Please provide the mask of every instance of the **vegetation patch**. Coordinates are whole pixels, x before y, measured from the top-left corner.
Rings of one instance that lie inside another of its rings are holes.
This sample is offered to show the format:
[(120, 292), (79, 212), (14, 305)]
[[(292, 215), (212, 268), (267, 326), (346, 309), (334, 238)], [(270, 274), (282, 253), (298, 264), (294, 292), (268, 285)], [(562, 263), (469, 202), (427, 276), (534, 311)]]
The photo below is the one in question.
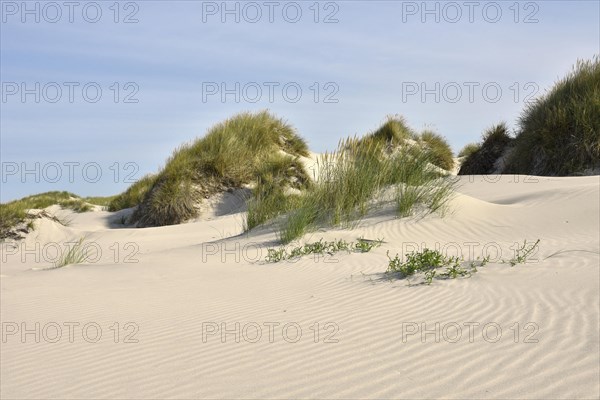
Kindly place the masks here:
[(350, 226), (356, 223), (372, 209), (381, 205), (379, 197), (385, 190), (396, 187), (395, 195), (400, 217), (420, 212), (444, 211), (451, 196), (453, 183), (437, 169), (432, 167), (432, 152), (406, 140), (413, 135), (400, 118), (389, 120), (375, 132), (363, 138), (351, 138), (341, 141), (336, 152), (323, 154), (317, 162), (319, 175), (315, 182), (304, 185), (296, 193), (286, 195), (269, 175), (260, 179), (250, 204), (245, 224), (247, 229), (279, 216), (279, 237), (282, 243), (286, 244), (321, 226)]
[(509, 263), (513, 267), (519, 264), (525, 263), (531, 255), (533, 255), (537, 248), (540, 242), (540, 238), (534, 243), (529, 245), (525, 239), (523, 245), (515, 250), (515, 256), (511, 259), (507, 261), (503, 260), (504, 263)]
[(308, 189), (312, 185), (312, 181), (307, 174), (302, 164), (298, 159), (285, 155), (278, 155), (258, 169), (257, 173), (256, 182), (252, 197), (248, 202), (248, 210), (244, 225), (245, 231), (249, 230), (293, 209), (298, 202), (298, 198), (300, 191)]
[[(214, 126), (204, 137), (182, 146), (173, 153), (162, 170), (154, 179), (151, 186), (145, 193), (142, 200), (132, 218), (141, 226), (161, 226), (181, 223), (198, 215), (198, 204), (204, 199), (231, 188), (238, 188), (255, 181), (258, 176), (268, 163), (282, 163), (282, 153), (293, 159), (309, 154), (306, 144), (290, 125), (265, 111), (257, 113), (242, 113)], [(291, 187), (297, 181), (302, 181), (307, 174), (303, 171), (296, 176), (288, 178)], [(281, 167), (278, 172), (289, 173), (290, 169)]]
[(48, 269), (54, 269), (63, 267), (68, 265), (84, 263), (90, 258), (89, 249), (84, 243), (85, 237), (81, 237), (73, 246), (70, 246), (68, 250), (62, 253), (58, 260), (54, 264), (54, 266)]
[(498, 165), (498, 161), (512, 145), (514, 140), (510, 135), (507, 127), (505, 123), (501, 123), (485, 131), (482, 137), (482, 143), (478, 145), (472, 145), (467, 155), (460, 168), (458, 175), (483, 175), (495, 173), (501, 173), (501, 171), (497, 171)]
[(454, 156), (450, 145), (444, 137), (432, 131), (426, 130), (420, 134), (419, 139), (424, 146), (425, 151), (429, 154), (431, 163), (447, 171), (452, 171), (454, 167)]
[(327, 254), (332, 255), (340, 251), (345, 251), (349, 253), (363, 253), (370, 252), (373, 248), (378, 247), (383, 243), (383, 238), (375, 241), (360, 238), (355, 242), (348, 242), (344, 240), (324, 241), (321, 238), (318, 242), (307, 243), (301, 246), (294, 247), (290, 249), (284, 246), (277, 248), (269, 248), (265, 261), (271, 263), (275, 263), (280, 261), (298, 258), (311, 254), (323, 255)]
[(597, 55), (593, 60), (579, 61), (568, 75), (557, 83), (548, 93), (528, 105), (522, 114), (519, 121), (520, 130), (516, 138), (514, 150), (508, 159), (504, 173), (512, 173), (538, 175), (564, 175), (579, 174), (586, 170), (600, 167), (600, 59)]
[(403, 144), (410, 139), (416, 139), (417, 135), (411, 128), (409, 128), (405, 120), (402, 116), (394, 115), (396, 116), (389, 116), (386, 121), (376, 130), (360, 140), (364, 143), (369, 142), (375, 142), (393, 148)]
[(481, 149), (481, 144), (477, 143), (469, 143), (462, 148), (458, 154), (458, 157), (463, 157), (467, 158)]
[(401, 205), (402, 210), (399, 214), (403, 216), (419, 211), (431, 212), (444, 210), (451, 196), (453, 183), (430, 166), (430, 155), (413, 147), (398, 147), (390, 154), (377, 142), (362, 142), (355, 139), (348, 139), (340, 145), (336, 153), (322, 156), (319, 180), (299, 198), (293, 211), (287, 214), (280, 228), (280, 238), (283, 243), (287, 243), (320, 226), (350, 226), (360, 220), (371, 210), (382, 204), (377, 201), (383, 191), (394, 186), (399, 188), (395, 194), (397, 203)]
[(108, 210), (112, 212), (137, 206), (141, 203), (144, 197), (156, 181), (156, 175), (148, 174), (140, 179), (129, 187), (126, 191), (114, 197), (108, 205)]
[[(417, 278), (417, 284), (421, 284), (430, 285), (434, 279), (455, 279), (461, 277), (470, 277), (490, 261), (489, 257), (480, 258), (470, 261), (466, 261), (462, 258), (451, 256), (446, 256), (439, 251), (425, 248), (421, 251), (406, 254), (404, 263), (397, 253), (393, 259), (387, 252), (389, 261), (386, 273), (389, 277), (395, 277), (401, 279)], [(503, 260), (502, 263), (508, 263), (513, 267), (519, 264), (526, 263), (529, 257), (533, 254), (540, 242), (539, 238), (535, 243), (529, 245), (525, 239), (522, 246), (516, 249), (514, 257), (510, 260)], [(414, 284), (409, 281), (409, 286)]]
[(92, 198), (82, 198), (72, 193), (64, 191), (52, 191), (26, 197), (6, 203), (0, 204), (0, 240), (8, 238), (18, 239), (22, 238), (22, 234), (26, 234), (33, 229), (34, 225), (32, 220), (41, 216), (46, 216), (46, 214), (34, 215), (27, 211), (34, 209), (42, 209), (54, 205), (58, 205), (66, 209), (70, 209), (76, 212), (86, 212), (92, 210), (92, 202), (102, 202), (105, 198), (98, 197)]
[(409, 278), (419, 274), (422, 278), (421, 283), (430, 285), (434, 278), (454, 279), (458, 277), (468, 277), (477, 270), (477, 267), (483, 267), (489, 261), (485, 258), (477, 263), (473, 262), (464, 266), (463, 260), (457, 257), (448, 257), (436, 250), (432, 250), (425, 248), (423, 251), (406, 254), (406, 261), (402, 262), (397, 253), (394, 258), (391, 258), (388, 251), (389, 264), (386, 273), (399, 278)]

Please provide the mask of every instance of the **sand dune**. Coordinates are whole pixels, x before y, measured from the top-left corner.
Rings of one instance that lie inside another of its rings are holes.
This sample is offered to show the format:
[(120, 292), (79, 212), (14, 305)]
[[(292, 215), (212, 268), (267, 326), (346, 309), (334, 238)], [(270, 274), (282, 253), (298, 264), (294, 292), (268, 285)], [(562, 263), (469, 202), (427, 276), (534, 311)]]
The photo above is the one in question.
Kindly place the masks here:
[[(136, 229), (119, 226), (118, 215), (106, 212), (68, 214), (72, 224), (66, 227), (49, 220), (38, 220), (36, 229), (19, 245), (2, 244), (1, 290), (2, 338), (1, 348), (2, 398), (499, 398), (600, 398), (600, 237), (600, 177), (463, 176), (449, 216), (397, 219), (383, 208), (351, 230), (335, 229), (312, 233), (303, 240), (383, 238), (386, 243), (367, 254), (338, 254), (319, 259), (309, 256), (293, 262), (263, 263), (267, 247), (276, 245), (276, 233), (268, 226), (243, 235), (240, 208), (231, 213), (207, 210), (210, 217), (186, 224), (157, 228)], [(492, 253), (492, 262), (468, 279), (439, 280), (430, 286), (407, 286), (407, 281), (386, 279), (387, 250), (393, 255), (425, 246), (468, 258)], [(45, 271), (32, 269), (53, 266), (42, 254), (56, 243), (76, 240), (84, 235), (101, 251), (96, 262)], [(512, 267), (503, 263), (524, 240), (540, 240), (539, 249), (527, 263)], [(22, 337), (23, 327), (31, 332)]]

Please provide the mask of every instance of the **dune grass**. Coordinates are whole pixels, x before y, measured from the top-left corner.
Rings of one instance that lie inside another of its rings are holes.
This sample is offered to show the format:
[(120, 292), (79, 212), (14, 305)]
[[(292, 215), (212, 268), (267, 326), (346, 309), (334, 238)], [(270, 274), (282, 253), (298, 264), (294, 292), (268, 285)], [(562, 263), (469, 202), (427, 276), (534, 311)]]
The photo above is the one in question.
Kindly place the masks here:
[(247, 216), (244, 222), (244, 229), (247, 231), (294, 208), (298, 198), (298, 193), (286, 193), (291, 189), (298, 191), (307, 189), (311, 186), (311, 181), (300, 161), (296, 158), (282, 155), (276, 155), (271, 160), (260, 167), (257, 172), (256, 183), (252, 197), (248, 202), (248, 211)]
[(286, 244), (321, 226), (335, 226), (340, 225), (349, 227), (356, 223), (372, 209), (379, 206), (376, 199), (386, 189), (393, 185), (403, 185), (409, 189), (396, 191), (395, 195), (397, 203), (402, 203), (403, 215), (409, 215), (418, 210), (428, 212), (443, 209), (450, 197), (453, 183), (431, 168), (429, 154), (424, 151), (415, 151), (414, 147), (398, 147), (390, 154), (386, 149), (386, 145), (379, 141), (352, 138), (341, 141), (336, 152), (323, 155), (319, 161), (319, 179), (312, 185), (299, 195), (293, 198), (293, 204), (288, 206), (284, 211), (288, 211), (279, 226), (279, 237), (282, 243)]
[(305, 186), (297, 193), (286, 195), (271, 178), (267, 179), (260, 178), (249, 207), (245, 222), (246, 230), (279, 216), (279, 237), (282, 243), (286, 244), (319, 227), (340, 225), (350, 227), (358, 222), (372, 209), (380, 206), (378, 196), (387, 190), (393, 188), (398, 215), (407, 216), (417, 213), (425, 214), (436, 211), (444, 211), (452, 194), (453, 183), (432, 166), (436, 157), (434, 146), (445, 147), (445, 155), (453, 153), (440, 135), (426, 134), (424, 141), (410, 129), (401, 117), (390, 117), (381, 127), (363, 138), (351, 138), (340, 141), (336, 152), (323, 154), (317, 161), (319, 175), (314, 183)]
[(412, 129), (408, 127), (406, 120), (401, 116), (396, 115), (392, 116), (388, 116), (385, 122), (377, 129), (368, 135), (361, 139), (364, 142), (372, 141), (391, 146), (397, 146), (405, 143), (409, 139), (414, 139), (417, 135)]
[(85, 237), (81, 237), (74, 245), (69, 247), (68, 251), (64, 252), (54, 264), (53, 269), (60, 268), (69, 265), (83, 263), (89, 258), (88, 249), (84, 244)]
[[(27, 211), (31, 209), (42, 209), (56, 204), (66, 209), (71, 209), (76, 212), (86, 212), (92, 210), (91, 201), (99, 198), (82, 198), (72, 193), (65, 191), (51, 191), (30, 196), (17, 200), (6, 203), (0, 204), (0, 239), (7, 238), (14, 227), (27, 221), (28, 217)], [(29, 228), (33, 228), (33, 224), (26, 224)]]
[(454, 167), (454, 163), (453, 152), (447, 140), (442, 136), (430, 130), (424, 130), (419, 136), (419, 141), (423, 143), (425, 149), (429, 154), (431, 163), (450, 172)]
[(508, 160), (505, 173), (512, 173), (542, 175), (566, 175), (579, 173), (589, 168), (600, 167), (600, 57), (596, 56), (593, 60), (578, 61), (571, 72), (564, 78), (556, 83), (550, 91), (526, 107), (519, 120), (520, 129), (515, 142), (515, 148)]
[(258, 113), (241, 113), (213, 127), (204, 137), (182, 146), (173, 153), (145, 195), (132, 219), (142, 226), (157, 226), (178, 224), (198, 215), (197, 205), (201, 200), (226, 189), (240, 187), (253, 181), (268, 162), (281, 162), (278, 158), (284, 152), (293, 158), (309, 155), (307, 145), (296, 133), (293, 127), (263, 110)]
[(387, 117), (387, 120), (377, 129), (359, 140), (360, 143), (365, 146), (370, 146), (372, 141), (382, 146), (383, 144), (389, 151), (399, 146), (415, 142), (425, 151), (430, 155), (430, 163), (446, 170), (452, 170), (454, 166), (453, 152), (447, 140), (442, 136), (430, 130), (425, 130), (419, 134), (409, 127), (403, 117), (398, 115)]
[(133, 184), (124, 192), (114, 197), (108, 204), (108, 210), (113, 212), (128, 208), (134, 207), (140, 204), (146, 194), (155, 182), (156, 180), (156, 175), (148, 174), (137, 181)]
[(117, 196), (118, 195), (113, 195), (115, 196), (91, 196), (82, 198), (84, 201), (93, 205), (97, 205), (108, 209), (110, 204)]
[(502, 122), (486, 130), (482, 136), (482, 143), (472, 147), (473, 151), (468, 154), (462, 164), (458, 174), (461, 175), (474, 175), (481, 174), (481, 175), (494, 173), (496, 169), (496, 162), (512, 147), (514, 140), (510, 134), (506, 123)]
[(481, 147), (481, 144), (477, 143), (468, 143), (459, 151), (458, 156), (459, 157), (465, 157), (467, 158), (478, 151)]

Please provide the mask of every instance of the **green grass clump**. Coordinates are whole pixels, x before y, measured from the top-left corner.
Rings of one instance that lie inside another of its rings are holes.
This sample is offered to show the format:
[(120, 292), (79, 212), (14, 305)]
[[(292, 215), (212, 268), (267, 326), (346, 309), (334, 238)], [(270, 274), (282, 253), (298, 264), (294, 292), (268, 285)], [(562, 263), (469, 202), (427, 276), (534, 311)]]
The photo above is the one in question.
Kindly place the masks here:
[(197, 205), (203, 199), (229, 188), (241, 187), (254, 181), (265, 164), (272, 161), (277, 162), (282, 151), (293, 157), (305, 156), (309, 154), (306, 144), (287, 123), (265, 111), (257, 113), (241, 113), (215, 126), (202, 138), (182, 146), (173, 153), (151, 187), (146, 193), (138, 209), (133, 216), (133, 221), (139, 221), (140, 226), (159, 226), (176, 224), (197, 216)]
[(447, 140), (442, 136), (434, 132), (426, 130), (420, 134), (419, 139), (424, 145), (425, 149), (430, 155), (431, 163), (445, 170), (450, 171), (454, 168), (454, 163), (453, 152)]
[(468, 157), (480, 150), (481, 146), (481, 144), (475, 143), (469, 143), (462, 148), (458, 154), (458, 157)]
[(108, 209), (110, 204), (114, 199), (118, 197), (118, 196), (114, 195), (116, 196), (98, 196), (84, 197), (83, 199), (84, 201), (93, 205), (97, 205)]
[(439, 212), (442, 216), (447, 209), (448, 203), (453, 194), (453, 186), (449, 181), (439, 178), (435, 180), (409, 184), (407, 183), (398, 185), (396, 191), (397, 191), (395, 199), (396, 201), (397, 212), (400, 217), (408, 217), (413, 215), (419, 211), (418, 206), (425, 207), (425, 213)]
[(148, 174), (137, 181), (133, 184), (124, 192), (114, 197), (108, 205), (108, 210), (113, 212), (128, 208), (134, 207), (140, 204), (146, 194), (156, 181), (156, 175)]
[(31, 209), (43, 209), (52, 205), (59, 204), (62, 208), (71, 209), (77, 212), (83, 212), (90, 211), (92, 208), (87, 201), (72, 193), (65, 191), (52, 191), (26, 197), (6, 203), (0, 204), (0, 239), (4, 239), (10, 236), (11, 230), (16, 226), (25, 222), (29, 219), (27, 211)]
[(80, 199), (68, 199), (70, 200), (65, 200), (60, 202), (59, 205), (63, 208), (70, 209), (74, 211), (79, 213), (91, 211), (94, 207), (85, 201), (86, 200)]
[[(4, 239), (9, 237), (10, 232), (13, 228), (26, 220), (27, 216), (26, 209), (19, 204), (12, 202), (14, 203), (0, 204), (0, 239)], [(30, 226), (33, 228), (33, 225)]]
[(297, 198), (292, 211), (287, 214), (280, 227), (279, 237), (282, 242), (287, 243), (320, 226), (351, 225), (359, 220), (375, 207), (378, 195), (392, 186), (401, 184), (416, 187), (420, 196), (411, 196), (405, 191), (400, 190), (396, 192), (396, 200), (401, 203), (405, 213), (414, 211), (421, 206), (429, 211), (444, 209), (451, 195), (452, 182), (441, 177), (440, 173), (430, 167), (431, 157), (429, 153), (414, 146), (398, 147), (390, 153), (385, 144), (378, 141), (360, 139), (348, 139), (341, 142), (336, 152), (322, 156), (319, 162), (319, 180)]
[(500, 123), (486, 130), (482, 136), (482, 142), (476, 150), (467, 155), (461, 166), (458, 175), (484, 175), (496, 172), (497, 162), (512, 146), (514, 139), (510, 136), (508, 128), (505, 123)]
[(567, 175), (580, 173), (589, 168), (600, 167), (600, 57), (596, 56), (593, 60), (578, 61), (572, 72), (555, 84), (550, 91), (527, 106), (520, 117), (519, 123), (520, 129), (515, 142), (515, 148), (509, 159), (504, 173), (511, 173), (541, 175)]
[(393, 146), (401, 145), (408, 139), (414, 138), (417, 135), (408, 127), (404, 118), (400, 116), (389, 116), (384, 124), (382, 124), (379, 128), (363, 139), (365, 141), (374, 141), (384, 145)]
[(311, 186), (311, 181), (302, 164), (297, 158), (283, 155), (274, 155), (270, 161), (258, 168), (256, 180), (256, 185), (254, 189), (252, 198), (248, 202), (248, 210), (244, 226), (246, 231), (251, 229), (292, 209), (297, 202), (298, 195), (287, 193), (285, 192), (290, 189), (303, 190)]
[(332, 255), (340, 251), (363, 253), (370, 252), (373, 248), (378, 247), (383, 243), (383, 239), (377, 240), (376, 241), (359, 238), (356, 242), (348, 242), (344, 240), (324, 241), (321, 238), (318, 242), (307, 243), (303, 245), (289, 249), (284, 246), (276, 249), (272, 248), (267, 249), (268, 254), (265, 259), (266, 262), (275, 263), (284, 260), (298, 258), (306, 255), (313, 254), (323, 255), (325, 254)]

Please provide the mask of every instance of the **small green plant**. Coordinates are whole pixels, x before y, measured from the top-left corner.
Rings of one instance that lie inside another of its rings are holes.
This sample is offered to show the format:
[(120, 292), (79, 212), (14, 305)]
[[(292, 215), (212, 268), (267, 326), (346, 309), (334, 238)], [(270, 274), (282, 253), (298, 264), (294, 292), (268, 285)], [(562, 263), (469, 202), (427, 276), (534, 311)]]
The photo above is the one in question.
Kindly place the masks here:
[[(471, 261), (470, 263), (470, 267), (473, 272), (477, 272), (478, 271), (477, 267), (483, 267), (489, 262), (490, 258), (489, 254), (488, 256), (487, 256), (480, 260), (480, 257), (476, 257), (478, 258), (474, 261)], [(479, 263), (479, 265), (476, 264)]]
[(316, 242), (306, 243), (301, 246), (294, 247), (288, 250), (285, 246), (278, 248), (271, 248), (267, 249), (267, 254), (265, 261), (269, 263), (275, 263), (284, 260), (297, 258), (311, 254), (317, 254), (322, 255), (327, 254), (332, 255), (340, 251), (363, 253), (370, 252), (373, 248), (378, 247), (383, 243), (383, 239), (375, 240), (369, 240), (360, 238), (355, 242), (348, 242), (342, 239), (327, 242), (322, 239)]
[[(478, 257), (475, 261), (465, 262), (462, 258), (454, 256), (444, 256), (439, 250), (431, 250), (426, 248), (419, 252), (413, 252), (405, 255), (406, 261), (402, 261), (397, 253), (394, 258), (390, 257), (389, 250), (387, 254), (389, 261), (386, 274), (394, 274), (401, 278), (409, 278), (418, 274), (422, 274), (423, 280), (423, 284), (430, 285), (436, 277), (444, 279), (455, 279), (461, 277), (469, 277), (490, 262), (490, 255), (482, 258)], [(522, 246), (516, 249), (514, 258), (508, 261), (501, 261), (504, 263), (508, 263), (512, 266), (526, 262), (528, 258), (536, 249), (540, 241), (539, 239), (534, 243), (529, 245), (525, 239)], [(439, 272), (440, 268), (445, 268), (444, 272)]]
[(517, 264), (521, 264), (527, 262), (527, 258), (535, 251), (537, 247), (540, 242), (540, 238), (534, 243), (529, 245), (529, 248), (526, 240), (524, 240), (523, 245), (515, 250), (515, 256), (511, 259), (507, 261), (502, 262), (507, 262), (513, 267), (517, 265)]
[(436, 275), (436, 270), (434, 269), (433, 269), (426, 271), (424, 274), (424, 282), (426, 285), (430, 285), (435, 277)]
[(88, 248), (84, 244), (85, 237), (81, 237), (67, 252), (62, 254), (58, 261), (55, 262), (53, 269), (60, 268), (69, 265), (73, 264), (77, 264), (85, 262), (90, 256), (88, 253)]
[[(389, 260), (388, 267), (386, 274), (395, 274), (402, 278), (408, 278), (418, 274), (422, 274), (424, 284), (430, 285), (436, 277), (451, 279), (455, 279), (459, 277), (470, 277), (472, 273), (476, 272), (478, 267), (484, 266), (490, 259), (485, 257), (482, 261), (472, 261), (465, 267), (462, 259), (454, 256), (444, 256), (439, 250), (431, 250), (426, 248), (419, 252), (413, 252), (405, 255), (406, 261), (402, 262), (397, 253), (394, 258), (390, 257), (389, 250), (387, 254)], [(444, 272), (438, 274), (439, 268), (445, 268)]]
[(359, 238), (357, 242), (355, 243), (354, 244), (354, 251), (363, 253), (370, 252), (373, 248), (378, 247), (383, 243), (383, 239), (376, 240), (376, 241)]
[(271, 263), (275, 263), (284, 260), (288, 257), (288, 254), (285, 248), (273, 249), (275, 248), (271, 248), (267, 249), (267, 255), (265, 261)]
[(447, 260), (449, 265), (443, 275), (444, 276), (453, 279), (455, 279), (460, 276), (470, 276), (471, 272), (461, 266), (461, 260), (456, 257), (452, 257)]
[(388, 251), (387, 255), (389, 260), (389, 263), (387, 272), (399, 273), (402, 278), (411, 276), (419, 272), (426, 272), (436, 268), (443, 267), (446, 263), (446, 258), (438, 251), (425, 248), (422, 252), (413, 252), (409, 254), (406, 254), (406, 262), (402, 262), (397, 253), (394, 258), (391, 258)]

